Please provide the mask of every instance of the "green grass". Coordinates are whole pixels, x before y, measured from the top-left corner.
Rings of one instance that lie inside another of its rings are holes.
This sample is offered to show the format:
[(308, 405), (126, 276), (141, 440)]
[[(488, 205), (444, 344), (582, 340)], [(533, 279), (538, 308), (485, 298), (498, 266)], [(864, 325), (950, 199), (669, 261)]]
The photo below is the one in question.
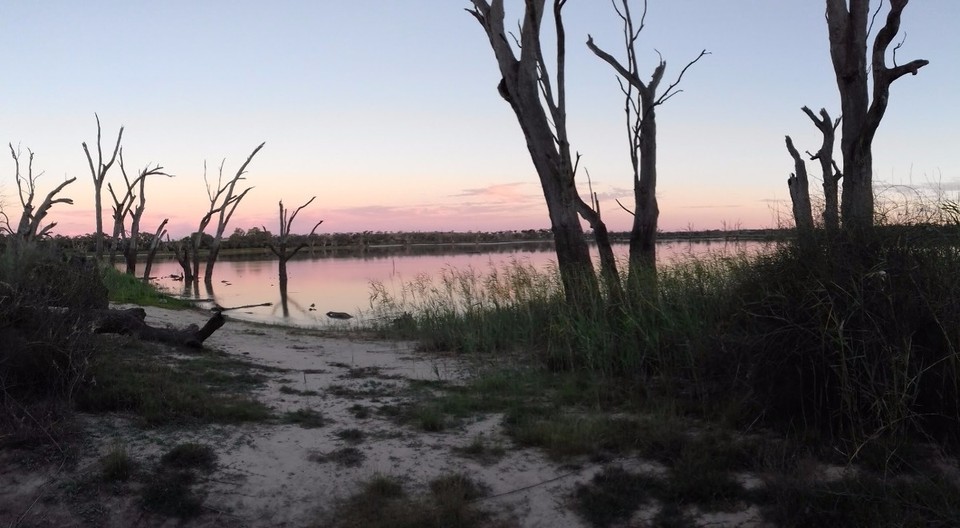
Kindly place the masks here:
[(106, 265), (102, 270), (103, 283), (107, 288), (110, 301), (117, 303), (132, 304), (143, 306), (153, 306), (171, 309), (184, 309), (192, 307), (190, 303), (176, 299), (160, 292), (152, 284), (134, 276), (124, 273)]
[(301, 408), (294, 411), (286, 412), (281, 419), (285, 423), (299, 425), (304, 428), (319, 428), (325, 426), (327, 422), (322, 414), (318, 411), (307, 408)]
[(81, 387), (74, 400), (79, 410), (91, 412), (129, 412), (141, 417), (147, 425), (206, 423), (235, 423), (266, 420), (271, 414), (268, 408), (247, 396), (248, 391), (262, 382), (262, 377), (248, 373), (249, 365), (212, 353), (207, 353), (196, 358), (174, 358), (161, 347), (127, 338), (104, 337), (97, 353), (91, 357), (89, 372), (91, 382)]
[[(783, 243), (764, 255), (700, 259), (659, 269), (656, 297), (641, 289), (631, 289), (617, 306), (590, 299), (572, 306), (561, 293), (556, 270), (542, 272), (520, 262), (484, 271), (446, 269), (438, 279), (419, 278), (394, 293), (375, 283), (370, 303), (383, 322), (377, 330), (387, 336), (416, 338), (424, 349), (520, 358), (554, 372), (564, 372), (593, 391), (573, 387), (582, 401), (601, 409), (642, 405), (665, 406), (734, 427), (771, 427), (803, 441), (815, 438), (828, 443), (852, 461), (870, 444), (900, 446), (905, 438), (936, 438), (943, 447), (960, 444), (960, 278), (960, 249), (947, 231), (898, 226), (878, 228), (873, 238), (853, 242), (842, 237)], [(457, 404), (453, 395), (420, 412), (427, 429), (444, 428), (459, 415), (503, 408), (493, 392), (486, 401), (476, 394)], [(586, 438), (595, 424), (565, 422), (569, 431), (582, 430)], [(556, 402), (565, 395), (558, 387), (549, 395)]]
[(490, 515), (476, 507), (473, 501), (487, 494), (487, 487), (462, 474), (449, 474), (439, 476), (428, 483), (428, 492), (416, 495), (409, 494), (398, 479), (381, 475), (376, 476), (362, 484), (360, 490), (352, 496), (339, 502), (330, 515), (316, 526), (339, 528), (445, 528), (453, 527), (468, 528), (507, 526), (492, 519)]
[(485, 465), (490, 465), (499, 461), (506, 453), (505, 447), (498, 441), (491, 441), (478, 434), (465, 446), (454, 448), (454, 452), (461, 456), (475, 460)]

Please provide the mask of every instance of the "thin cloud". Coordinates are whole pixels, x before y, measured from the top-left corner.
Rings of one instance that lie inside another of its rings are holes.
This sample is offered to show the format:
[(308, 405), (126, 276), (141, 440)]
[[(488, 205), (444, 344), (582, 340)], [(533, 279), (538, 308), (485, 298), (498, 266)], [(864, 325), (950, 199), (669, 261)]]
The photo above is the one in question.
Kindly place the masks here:
[(698, 205), (680, 206), (680, 208), (687, 209), (719, 209), (740, 208), (743, 206), (739, 204), (727, 204), (725, 205)]
[(457, 197), (470, 197), (499, 200), (504, 201), (527, 201), (536, 195), (524, 189), (533, 185), (527, 182), (511, 182), (513, 183), (496, 184), (484, 187), (465, 189), (459, 193), (452, 196)]

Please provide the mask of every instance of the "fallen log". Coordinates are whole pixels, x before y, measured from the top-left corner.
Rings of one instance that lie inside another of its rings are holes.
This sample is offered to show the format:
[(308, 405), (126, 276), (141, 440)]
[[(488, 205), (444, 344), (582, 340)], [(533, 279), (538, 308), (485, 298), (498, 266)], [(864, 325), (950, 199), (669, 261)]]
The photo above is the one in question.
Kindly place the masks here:
[(93, 311), (92, 328), (94, 333), (111, 333), (129, 335), (142, 340), (195, 348), (200, 348), (205, 340), (224, 324), (225, 320), (222, 314), (217, 312), (210, 318), (202, 328), (192, 324), (182, 329), (152, 327), (145, 323), (146, 311), (142, 308), (130, 308), (128, 309), (110, 309)]

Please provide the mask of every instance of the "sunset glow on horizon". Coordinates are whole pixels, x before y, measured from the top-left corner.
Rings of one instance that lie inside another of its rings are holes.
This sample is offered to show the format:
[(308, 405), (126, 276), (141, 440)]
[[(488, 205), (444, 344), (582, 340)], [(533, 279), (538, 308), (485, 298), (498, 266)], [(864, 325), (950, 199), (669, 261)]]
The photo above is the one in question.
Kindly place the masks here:
[[(13, 163), (5, 144), (34, 151), (38, 201), (66, 178), (78, 178), (60, 194), (76, 203), (55, 205), (49, 214), (56, 234), (74, 235), (94, 232), (93, 185), (81, 143), (86, 141), (96, 159), (96, 112), (101, 120), (104, 157), (109, 157), (121, 124), (127, 172), (158, 163), (174, 178), (151, 177), (141, 232), (152, 233), (165, 217), (172, 239), (192, 233), (208, 206), (203, 171), (215, 186), (221, 160), (229, 179), (258, 143), (266, 141), (238, 188), (252, 187), (227, 228), (278, 230), (278, 201), (293, 209), (318, 196), (297, 218), (293, 232), (306, 232), (322, 218), (318, 233), (377, 231), (503, 231), (550, 228), (543, 196), (515, 116), (495, 90), (499, 77), (492, 51), (478, 23), (463, 10), (470, 2), (446, 0), (275, 3), (177, 0), (159, 3), (110, 1), (92, 3), (16, 2), (0, 7), (0, 46), (12, 63), (10, 76), (0, 88), (0, 205), (14, 223), (21, 213)], [(665, 83), (704, 48), (712, 52), (685, 73), (680, 94), (658, 108), (660, 230), (776, 227), (791, 221), (787, 177), (794, 167), (782, 141), (789, 133), (801, 151), (819, 148), (819, 133), (799, 109), (805, 105), (839, 115), (839, 102), (829, 55), (822, 2), (747, 2), (737, 8), (725, 2), (652, 0), (638, 48), (642, 77), (650, 77), (660, 51), (668, 65)], [(938, 185), (947, 192), (960, 191), (960, 151), (954, 146), (960, 107), (947, 103), (960, 85), (960, 35), (952, 29), (960, 9), (955, 0), (912, 2), (904, 13), (902, 31), (909, 35), (896, 57), (901, 61), (925, 57), (931, 65), (895, 83), (873, 150), (876, 184)], [(613, 72), (582, 45), (589, 33), (600, 46), (622, 57), (619, 20), (608, 2), (578, 1), (566, 7), (568, 122), (573, 150), (583, 155), (577, 182), (586, 197), (589, 172), (609, 230), (628, 231), (633, 218), (616, 203), (632, 207), (632, 186), (623, 117), (623, 100)], [(508, 1), (507, 19), (519, 19), (523, 3)], [(103, 187), (104, 223), (109, 226), (111, 197)], [(116, 187), (124, 182), (116, 164), (106, 179)], [(811, 191), (818, 190), (817, 165), (810, 161)], [(550, 40), (552, 22), (544, 24), (545, 41)]]

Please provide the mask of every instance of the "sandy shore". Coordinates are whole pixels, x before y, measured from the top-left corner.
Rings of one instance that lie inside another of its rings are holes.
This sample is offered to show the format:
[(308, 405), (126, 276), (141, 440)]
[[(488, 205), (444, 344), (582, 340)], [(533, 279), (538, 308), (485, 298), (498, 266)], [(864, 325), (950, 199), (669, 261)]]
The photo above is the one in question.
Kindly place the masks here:
[[(453, 448), (468, 445), (476, 436), (510, 445), (499, 431), (499, 416), (485, 416), (452, 431), (431, 434), (403, 426), (375, 412), (361, 419), (349, 410), (358, 404), (370, 408), (401, 403), (406, 382), (417, 379), (456, 380), (468, 375), (468, 366), (454, 359), (417, 353), (411, 344), (322, 337), (310, 331), (230, 321), (205, 342), (207, 348), (219, 350), (253, 363), (275, 368), (266, 373), (270, 379), (252, 395), (279, 413), (305, 408), (321, 412), (327, 425), (320, 428), (304, 428), (295, 424), (250, 424), (182, 429), (141, 429), (122, 416), (81, 416), (88, 435), (85, 443), (95, 450), (83, 454), (75, 470), (44, 468), (6, 458), (0, 460), (7, 469), (0, 478), (0, 524), (28, 526), (78, 526), (87, 524), (74, 506), (58, 500), (63, 483), (96, 466), (98, 459), (116, 445), (123, 445), (134, 460), (152, 460), (177, 443), (192, 441), (213, 445), (219, 458), (217, 470), (200, 484), (206, 513), (182, 526), (310, 526), (319, 524), (336, 501), (357, 492), (359, 483), (379, 474), (397, 477), (414, 490), (440, 475), (463, 471), (489, 486), (491, 497), (483, 506), (515, 519), (520, 526), (538, 527), (579, 526), (579, 521), (563, 504), (564, 496), (575, 483), (590, 476), (590, 470), (572, 471), (547, 461), (539, 452), (527, 450), (510, 450), (497, 462), (487, 465), (458, 456)], [(168, 525), (142, 513), (134, 497), (120, 497), (95, 507), (104, 511), (97, 521), (107, 526)], [(203, 321), (207, 313), (146, 308), (149, 325), (181, 327)], [(336, 434), (345, 429), (362, 430), (365, 441), (353, 447), (362, 452), (362, 461), (349, 463), (321, 462), (325, 455), (351, 445)], [(378, 388), (368, 396), (333, 397), (328, 390), (333, 385), (355, 389)], [(283, 386), (316, 395), (285, 394), (279, 390)]]
[[(192, 441), (213, 445), (218, 456), (218, 469), (197, 485), (205, 496), (203, 515), (184, 522), (145, 514), (134, 496), (114, 496), (98, 507), (94, 524), (106, 526), (211, 526), (286, 527), (321, 526), (338, 501), (357, 492), (361, 483), (378, 474), (399, 478), (409, 490), (424, 490), (430, 480), (449, 473), (465, 473), (487, 486), (490, 492), (476, 505), (515, 526), (552, 528), (587, 526), (571, 509), (569, 497), (577, 484), (591, 479), (602, 466), (583, 461), (573, 465), (552, 462), (537, 450), (515, 448), (501, 431), (501, 415), (479, 416), (443, 433), (429, 433), (400, 424), (376, 411), (358, 419), (356, 405), (371, 409), (402, 403), (410, 394), (404, 390), (411, 380), (460, 380), (470, 375), (471, 365), (454, 358), (419, 353), (408, 343), (325, 337), (309, 330), (258, 325), (232, 320), (207, 340), (206, 347), (270, 368), (267, 381), (252, 394), (278, 414), (304, 408), (321, 412), (325, 426), (309, 429), (296, 424), (271, 423), (174, 428), (142, 429), (123, 416), (83, 416), (89, 448), (73, 470), (19, 466), (13, 460), (0, 460), (9, 469), (0, 479), (0, 524), (28, 526), (86, 526), (83, 515), (63, 495), (64, 483), (91, 469), (112, 446), (123, 445), (133, 459), (153, 461), (176, 444)], [(147, 308), (147, 323), (179, 327), (203, 321), (207, 313)], [(507, 448), (497, 460), (476, 460), (460, 456), (456, 451), (478, 438)], [(736, 518), (711, 520), (715, 526), (755, 526), (750, 515), (738, 514)], [(663, 469), (639, 460), (619, 460), (624, 467), (657, 471)], [(363, 443), (351, 443), (338, 433), (350, 429), (362, 431)], [(355, 448), (353, 460), (337, 461), (329, 456), (347, 447)]]

